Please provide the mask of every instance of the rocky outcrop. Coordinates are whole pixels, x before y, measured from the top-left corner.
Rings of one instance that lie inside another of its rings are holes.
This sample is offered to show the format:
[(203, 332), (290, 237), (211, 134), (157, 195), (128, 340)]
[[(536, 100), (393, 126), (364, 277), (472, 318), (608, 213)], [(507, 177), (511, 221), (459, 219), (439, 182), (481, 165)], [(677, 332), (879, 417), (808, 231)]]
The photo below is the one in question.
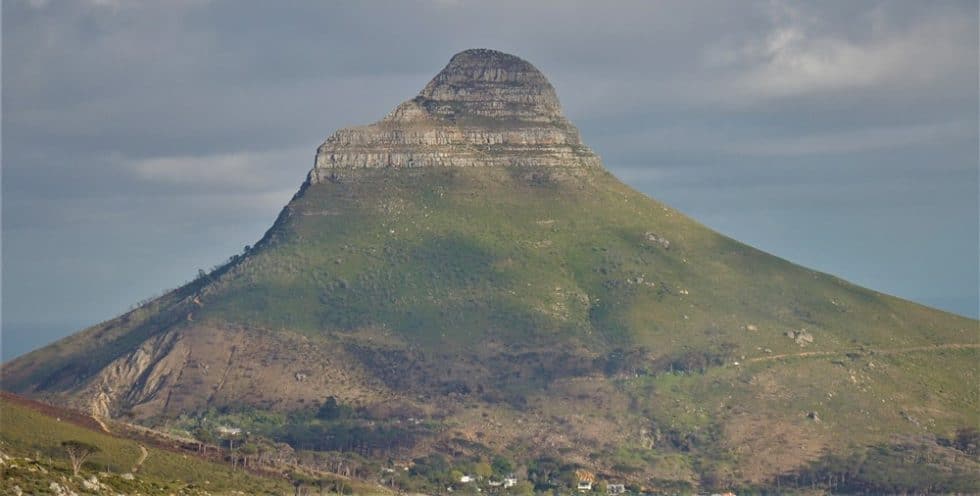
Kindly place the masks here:
[(802, 329), (798, 331), (794, 330), (787, 331), (785, 334), (788, 338), (793, 339), (799, 346), (804, 347), (814, 342), (814, 337), (806, 329)]
[(496, 120), (513, 120), (551, 123), (562, 113), (556, 93), (544, 75), (531, 64), (515, 56), (492, 50), (482, 49), (472, 49), (456, 54), (449, 63), (421, 92), (416, 100), (433, 115), (449, 120), (472, 117), (484, 117)]
[(181, 371), (186, 365), (186, 359), (190, 352), (178, 331), (172, 330), (145, 341), (137, 350), (114, 361), (100, 372), (91, 392), (91, 404), (89, 409), (93, 414), (108, 418), (114, 415), (119, 405), (138, 405), (161, 399), (161, 393), (169, 390), (179, 377)]
[(343, 129), (330, 136), (318, 149), (314, 167), (308, 178), (313, 184), (336, 178), (339, 170), (356, 168), (467, 167), (508, 166), (527, 167), (601, 168), (600, 159), (582, 142), (578, 131), (563, 115), (555, 91), (542, 73), (529, 63), (517, 57), (492, 50), (477, 49), (464, 51), (454, 56), (449, 63), (415, 98), (400, 105), (382, 120), (372, 125)]
[(241, 328), (194, 325), (169, 330), (148, 338), (133, 350), (118, 357), (92, 377), (77, 391), (66, 391), (67, 395), (51, 399), (103, 418), (133, 417), (144, 418), (199, 410), (210, 405), (245, 404), (272, 409), (293, 409), (319, 401), (330, 394), (349, 402), (355, 397), (368, 403), (388, 400), (390, 393), (348, 357), (337, 357), (328, 351), (331, 345), (312, 341), (293, 334), (274, 334)]
[(656, 244), (660, 246), (664, 249), (670, 249), (670, 241), (664, 237), (657, 234), (653, 232), (646, 232), (644, 236), (647, 241), (652, 244)]

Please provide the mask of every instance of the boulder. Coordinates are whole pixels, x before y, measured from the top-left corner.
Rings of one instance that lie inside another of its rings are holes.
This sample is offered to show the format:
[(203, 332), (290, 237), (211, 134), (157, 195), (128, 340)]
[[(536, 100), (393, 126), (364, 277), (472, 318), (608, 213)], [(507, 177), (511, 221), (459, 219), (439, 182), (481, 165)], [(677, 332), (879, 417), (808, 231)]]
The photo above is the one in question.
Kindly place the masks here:
[(647, 242), (658, 245), (665, 249), (669, 249), (670, 245), (670, 241), (664, 237), (657, 234), (653, 232), (645, 232), (644, 236)]
[(806, 329), (802, 329), (798, 331), (792, 330), (786, 331), (785, 336), (789, 338), (794, 340), (799, 346), (803, 347), (810, 344), (814, 343), (814, 338)]

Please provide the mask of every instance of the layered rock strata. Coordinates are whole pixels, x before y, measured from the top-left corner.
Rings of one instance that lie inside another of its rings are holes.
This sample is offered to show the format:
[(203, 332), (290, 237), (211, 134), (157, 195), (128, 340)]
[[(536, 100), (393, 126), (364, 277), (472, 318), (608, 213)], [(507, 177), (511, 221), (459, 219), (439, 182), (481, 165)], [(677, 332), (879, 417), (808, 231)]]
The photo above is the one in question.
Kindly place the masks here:
[(311, 184), (328, 180), (341, 169), (423, 167), (441, 166), (458, 167), (514, 166), (523, 167), (601, 168), (600, 159), (582, 142), (578, 131), (563, 114), (554, 89), (542, 73), (529, 63), (515, 56), (491, 50), (477, 49), (462, 52), (454, 56), (447, 65), (415, 98), (401, 104), (379, 122), (366, 126), (341, 129), (328, 138), (318, 149), (314, 167), (310, 174)]

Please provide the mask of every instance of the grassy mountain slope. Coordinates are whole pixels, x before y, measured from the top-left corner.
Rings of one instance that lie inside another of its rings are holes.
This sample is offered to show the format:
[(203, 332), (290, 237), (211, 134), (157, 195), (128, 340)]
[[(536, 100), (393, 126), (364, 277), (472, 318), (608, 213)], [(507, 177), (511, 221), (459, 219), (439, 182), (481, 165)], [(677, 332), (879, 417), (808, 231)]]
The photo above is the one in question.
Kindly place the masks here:
[[(550, 453), (627, 479), (684, 481), (693, 485), (708, 476), (727, 481), (767, 481), (830, 452), (892, 440), (897, 435), (946, 436), (977, 421), (976, 322), (851, 285), (835, 277), (807, 270), (719, 235), (597, 170), (427, 168), (356, 170), (301, 190), (260, 244), (230, 264), (138, 311), (18, 360), (5, 369), (5, 386), (66, 402), (97, 397), (113, 371), (130, 362), (147, 362), (133, 374), (135, 387), (122, 382), (105, 411), (151, 419), (211, 408), (304, 411), (332, 395), (373, 421), (392, 426), (411, 415), (431, 419), (431, 428), (410, 432), (411, 441), (395, 452), (508, 453), (521, 460)], [(153, 340), (141, 359), (131, 352), (134, 341)], [(90, 370), (90, 376), (70, 380), (64, 371)], [(813, 342), (786, 334), (805, 331)]]
[[(47, 494), (52, 491), (51, 482), (84, 494), (93, 493), (192, 494), (226, 494), (246, 490), (251, 494), (282, 494), (293, 489), (283, 478), (259, 477), (223, 464), (194, 458), (189, 462), (187, 454), (151, 446), (147, 448), (140, 441), (103, 432), (89, 419), (74, 412), (50, 408), (4, 394), (0, 399), (0, 416), (3, 420), (3, 428), (0, 432), (0, 472), (0, 493), (16, 494), (15, 485), (28, 494)], [(100, 449), (84, 464), (79, 478), (73, 477), (67, 456), (60, 443), (71, 440), (80, 441)], [(104, 487), (100, 489), (85, 486), (81, 479), (96, 477)], [(147, 451), (141, 455), (141, 446)]]
[[(740, 348), (768, 344), (778, 353), (797, 349), (792, 340), (772, 340), (771, 331), (805, 328), (819, 336), (809, 351), (861, 345), (895, 347), (971, 341), (976, 322), (911, 304), (791, 264), (717, 234), (629, 188), (602, 171), (577, 176), (551, 171), (446, 169), (418, 171), (370, 171), (308, 189), (288, 207), (286, 218), (272, 231), (275, 248), (262, 250), (217, 284), (199, 316), (317, 333), (321, 330), (385, 326), (423, 346), (464, 346), (490, 340), (541, 340), (545, 344), (570, 338), (597, 351), (621, 345), (646, 345), (669, 351), (671, 340), (694, 346), (711, 343), (713, 334), (743, 330), (748, 323), (771, 332), (742, 333)], [(647, 238), (654, 236), (667, 238), (669, 248)]]

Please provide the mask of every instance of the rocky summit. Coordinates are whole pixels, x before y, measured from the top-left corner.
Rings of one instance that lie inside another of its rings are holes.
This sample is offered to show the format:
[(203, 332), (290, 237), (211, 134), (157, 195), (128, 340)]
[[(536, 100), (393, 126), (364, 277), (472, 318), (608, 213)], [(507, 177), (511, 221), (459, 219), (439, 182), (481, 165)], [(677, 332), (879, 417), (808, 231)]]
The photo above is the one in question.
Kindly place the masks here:
[(461, 52), (413, 99), (401, 104), (380, 122), (367, 126), (343, 129), (330, 136), (318, 149), (310, 181), (315, 184), (336, 176), (340, 169), (361, 168), (531, 166), (574, 168), (600, 167), (600, 160), (581, 141), (578, 130), (563, 116), (558, 99), (550, 83), (535, 67), (520, 58), (492, 50), (479, 49)]
[(896, 298), (788, 262), (723, 236), (620, 182), (605, 169), (562, 113), (555, 90), (539, 70), (518, 57), (490, 50), (467, 50), (456, 55), (418, 94), (372, 125), (339, 130), (318, 147), (314, 169), (262, 239), (194, 280), (132, 310), (3, 365), (3, 389), (110, 418), (170, 429), (206, 443), (247, 431), (245, 442), (259, 460), (281, 459), (329, 468), (354, 467), (357, 475), (409, 492), (444, 492), (447, 487), (495, 490), (513, 474), (519, 491), (571, 491), (579, 484), (641, 492), (690, 492), (709, 489), (788, 490), (819, 488), (833, 492), (979, 492), (977, 322)]

